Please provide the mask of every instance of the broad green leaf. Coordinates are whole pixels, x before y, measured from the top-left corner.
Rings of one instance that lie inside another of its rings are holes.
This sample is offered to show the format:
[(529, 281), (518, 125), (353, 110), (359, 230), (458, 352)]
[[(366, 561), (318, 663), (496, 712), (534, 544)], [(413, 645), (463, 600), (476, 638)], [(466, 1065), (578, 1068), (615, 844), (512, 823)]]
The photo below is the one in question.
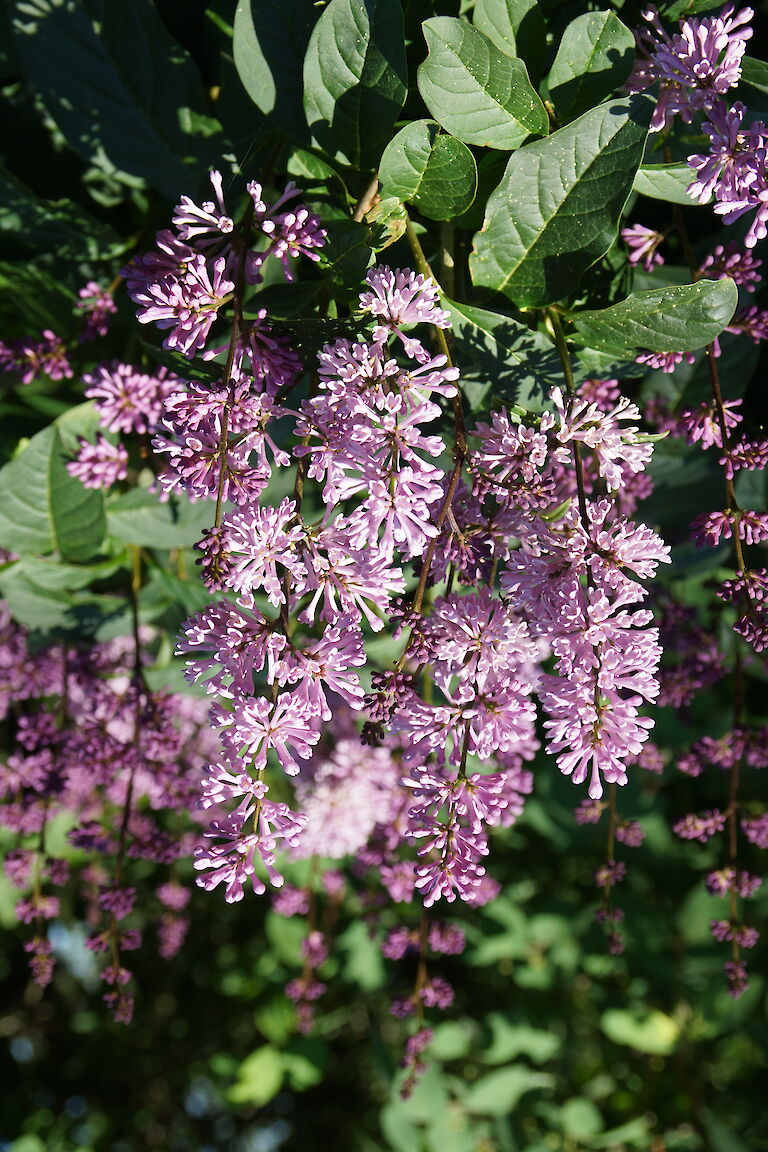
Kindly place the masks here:
[(488, 201), (484, 226), (475, 237), (470, 268), (475, 285), (502, 291), (520, 307), (543, 307), (573, 293), (584, 271), (606, 252), (615, 239), (620, 218), (641, 159), (653, 104), (647, 97), (633, 97), (603, 104), (545, 139), (525, 146), (510, 158), (502, 181)]
[[(206, 112), (198, 69), (184, 50), (171, 38), (150, 0), (132, 0), (128, 3), (116, 3), (112, 0), (10, 0), (16, 45), (29, 81), (34, 85), (68, 143), (88, 159), (101, 150), (116, 166), (146, 181), (169, 197), (189, 188), (190, 175), (199, 159), (200, 143), (192, 141), (185, 130), (195, 127), (190, 114)], [(208, 140), (207, 155), (219, 155), (221, 142)]]
[(57, 257), (76, 261), (106, 259), (112, 254), (118, 254), (124, 247), (112, 229), (93, 217), (77, 204), (69, 200), (48, 201), (41, 198), (17, 180), (4, 166), (0, 165), (0, 230), (4, 235), (4, 243), (11, 242), (21, 251), (40, 253), (56, 252)]
[(748, 56), (743, 56), (741, 63), (741, 82), (745, 83), (758, 90), (764, 94), (768, 94), (768, 62)]
[(676, 21), (691, 17), (699, 13), (710, 11), (715, 8), (721, 8), (720, 0), (674, 0), (668, 6), (660, 5), (661, 14), (666, 21)]
[(38, 334), (48, 327), (59, 333), (64, 333), (73, 323), (73, 310), (76, 298), (74, 292), (54, 277), (50, 269), (32, 260), (22, 262), (0, 262), (0, 317), (3, 321), (4, 336), (10, 335), (9, 324), (5, 322), (6, 316), (17, 329), (20, 320), (23, 324), (23, 335)]
[(372, 251), (369, 242), (369, 226), (349, 219), (329, 221), (326, 225), (328, 240), (320, 251), (318, 267), (322, 269), (335, 288), (344, 292), (359, 291), (359, 285), (371, 260)]
[(161, 504), (158, 497), (143, 489), (134, 489), (108, 505), (107, 514), (108, 533), (125, 543), (163, 550), (190, 547), (196, 543), (213, 523), (215, 507), (213, 501), (201, 501), (194, 503), (173, 499)]
[(666, 1055), (674, 1051), (679, 1035), (679, 1026), (672, 1018), (658, 1010), (652, 1009), (640, 1017), (625, 1009), (608, 1009), (601, 1016), (600, 1027), (604, 1034), (614, 1043), (627, 1046), (644, 1053), (656, 1055)]
[(506, 316), (444, 298), (441, 302), (451, 313), (454, 340), (462, 354), (462, 390), (473, 410), (479, 410), (491, 394), (512, 405), (520, 405), (538, 412), (544, 407), (549, 389), (555, 384), (562, 384), (562, 367), (556, 350), (547, 337)]
[(292, 138), (303, 139), (308, 136), (302, 98), (303, 65), (310, 34), (318, 12), (310, 0), (238, 0), (234, 16), (233, 49), (235, 65), (243, 85), (258, 109), (270, 117), (279, 128)]
[(379, 252), (385, 249), (402, 237), (405, 233), (407, 225), (407, 213), (403, 202), (395, 197), (384, 197), (377, 202), (365, 217), (365, 222), (370, 226), (369, 237), (370, 246), (374, 252)]
[(330, 0), (311, 33), (304, 64), (304, 108), (308, 124), (319, 143), (331, 156), (341, 156), (354, 167), (372, 168), (377, 162), (407, 95), (407, 76), (401, 0)]
[(75, 562), (89, 559), (97, 552), (105, 536), (104, 496), (102, 492), (84, 488), (80, 481), (70, 476), (66, 468), (68, 457), (58, 427), (54, 423), (34, 436), (24, 450), (0, 471), (0, 546), (14, 552), (29, 551), (44, 555), (56, 551), (66, 560)]
[(393, 138), (382, 155), (379, 172), (383, 196), (391, 196), (414, 204), (423, 215), (436, 220), (449, 220), (466, 211), (474, 200), (477, 187), (477, 169), (473, 155), (466, 146), (454, 137), (440, 133), (437, 123), (427, 120), (419, 120), (408, 125)]
[(509, 151), (520, 146), (529, 135), (544, 135), (548, 130), (548, 117), (542, 101), (531, 85), (524, 62), (505, 54), (483, 35), (465, 21), (448, 17), (436, 17), (424, 22), (423, 29), (430, 55), (418, 68), (417, 80), (420, 93), (432, 116), (451, 134), (466, 143)]
[(121, 615), (126, 607), (125, 599), (117, 596), (99, 595), (86, 591), (69, 592), (37, 584), (30, 576), (25, 563), (19, 562), (0, 570), (0, 591), (14, 619), (32, 632), (52, 633), (81, 639), (85, 636), (94, 636), (106, 622)]
[(648, 197), (678, 204), (691, 205), (695, 203), (687, 190), (694, 177), (693, 170), (686, 164), (649, 164), (640, 166), (635, 176), (633, 187), (635, 192)]
[(239, 1066), (236, 1083), (228, 1090), (228, 1097), (231, 1102), (237, 1104), (249, 1104), (259, 1108), (275, 1097), (282, 1086), (284, 1075), (284, 1065), (281, 1053), (269, 1045), (265, 1045), (246, 1057)]
[(718, 280), (701, 280), (694, 284), (663, 288), (631, 295), (624, 300), (605, 309), (580, 312), (573, 316), (577, 341), (593, 348), (615, 355), (633, 355), (639, 350), (645, 349), (655, 352), (692, 351), (707, 345), (721, 333), (732, 317), (738, 303), (738, 291), (734, 282), (727, 278)]
[(570, 120), (599, 103), (617, 89), (628, 78), (635, 57), (636, 47), (633, 33), (610, 11), (597, 11), (579, 16), (565, 29), (548, 79), (549, 94), (559, 121)]
[(531, 78), (536, 80), (540, 77), (546, 55), (546, 28), (541, 6), (537, 0), (477, 0), (472, 12), (473, 24), (499, 48), (509, 55), (518, 56), (525, 61)]
[(471, 1113), (492, 1116), (504, 1116), (514, 1109), (518, 1102), (525, 1093), (535, 1089), (549, 1087), (553, 1082), (553, 1076), (534, 1071), (523, 1065), (513, 1065), (486, 1074), (471, 1085), (464, 1096), (464, 1107)]

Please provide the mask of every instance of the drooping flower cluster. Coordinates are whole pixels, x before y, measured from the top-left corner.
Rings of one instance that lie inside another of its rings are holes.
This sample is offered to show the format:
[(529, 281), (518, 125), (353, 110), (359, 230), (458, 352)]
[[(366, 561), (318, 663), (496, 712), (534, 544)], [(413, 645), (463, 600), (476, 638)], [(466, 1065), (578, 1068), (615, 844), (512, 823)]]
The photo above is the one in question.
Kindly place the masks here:
[(662, 26), (657, 9), (651, 5), (643, 14), (648, 25), (635, 32), (639, 55), (627, 85), (629, 92), (642, 92), (658, 82), (658, 96), (651, 124), (652, 130), (658, 131), (668, 126), (676, 114), (686, 123), (690, 123), (696, 113), (710, 109), (722, 95), (738, 83), (741, 73), (741, 61), (752, 33), (749, 23), (755, 13), (748, 7), (736, 12), (734, 4), (728, 4), (717, 17), (688, 18), (680, 22), (679, 32), (669, 35)]
[[(136, 890), (126, 883), (133, 858), (168, 867), (188, 855), (199, 836), (188, 827), (180, 837), (167, 822), (169, 813), (195, 811), (201, 768), (215, 745), (207, 726), (204, 702), (192, 696), (150, 692), (136, 674), (136, 656), (131, 644), (118, 640), (89, 647), (64, 645), (39, 649), (29, 648), (25, 631), (13, 622), (4, 603), (0, 607), (0, 645), (3, 657), (0, 685), (0, 714), (16, 726), (16, 744), (0, 767), (0, 823), (15, 834), (17, 844), (5, 858), (5, 873), (23, 893), (15, 907), (19, 921), (33, 926), (34, 934), (27, 946), (33, 978), (44, 986), (53, 976), (54, 948), (46, 926), (60, 917), (60, 902), (55, 892), (69, 881), (72, 867), (79, 869), (81, 895), (86, 904), (87, 946), (94, 954), (108, 954), (102, 977), (109, 989), (104, 997), (118, 1021), (129, 1022), (132, 1008), (131, 974), (119, 956), (141, 946), (141, 932), (130, 925)], [(70, 853), (52, 856), (45, 831), (64, 812), (67, 816)], [(169, 915), (160, 922), (161, 952), (169, 957), (175, 950), (168, 934)], [(183, 938), (184, 921), (174, 916), (177, 947)], [(177, 884), (177, 907), (182, 908), (189, 894)]]

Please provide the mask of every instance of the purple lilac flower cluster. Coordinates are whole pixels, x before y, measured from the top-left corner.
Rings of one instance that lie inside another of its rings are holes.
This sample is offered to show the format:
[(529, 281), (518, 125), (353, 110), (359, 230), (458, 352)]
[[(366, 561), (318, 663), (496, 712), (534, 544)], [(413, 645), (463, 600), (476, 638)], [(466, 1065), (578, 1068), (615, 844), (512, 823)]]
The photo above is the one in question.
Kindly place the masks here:
[[(34, 981), (44, 986), (52, 979), (54, 952), (45, 924), (60, 917), (60, 901), (55, 891), (68, 883), (73, 868), (77, 870), (87, 932), (86, 946), (94, 953), (107, 955), (102, 977), (108, 989), (104, 998), (118, 1021), (129, 1022), (132, 1009), (131, 973), (121, 961), (122, 954), (141, 946), (141, 932), (131, 924), (136, 891), (125, 880), (132, 859), (167, 867), (189, 855), (200, 836), (188, 828), (180, 837), (167, 822), (168, 813), (195, 811), (201, 768), (215, 745), (207, 725), (204, 702), (191, 696), (151, 692), (136, 677), (136, 656), (131, 641), (116, 640), (89, 647), (28, 648), (26, 632), (0, 604), (0, 644), (4, 656), (0, 676), (0, 715), (16, 727), (15, 747), (0, 767), (0, 823), (17, 838), (4, 862), (5, 874), (24, 893), (15, 906), (18, 920), (33, 927), (33, 935), (26, 946)], [(160, 953), (170, 959), (182, 942), (186, 924), (179, 914), (190, 895), (180, 884), (168, 882), (157, 891), (164, 910), (158, 925)], [(51, 855), (45, 832), (61, 813), (68, 815), (70, 851), (63, 856)]]

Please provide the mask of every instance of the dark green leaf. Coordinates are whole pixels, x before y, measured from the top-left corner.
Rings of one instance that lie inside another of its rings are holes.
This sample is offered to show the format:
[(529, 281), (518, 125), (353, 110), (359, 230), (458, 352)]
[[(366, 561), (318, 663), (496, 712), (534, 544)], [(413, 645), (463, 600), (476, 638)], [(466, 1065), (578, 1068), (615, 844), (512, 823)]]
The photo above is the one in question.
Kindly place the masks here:
[(511, 405), (520, 405), (535, 411), (543, 410), (550, 387), (563, 382), (560, 359), (551, 341), (512, 318), (444, 298), (442, 302), (451, 314), (454, 341), (461, 353), (462, 375), (462, 390), (473, 410), (487, 406), (488, 396), (494, 396)]
[(630, 73), (636, 52), (634, 35), (611, 11), (588, 12), (578, 17), (565, 29), (548, 80), (549, 94), (559, 121), (570, 120), (602, 101), (624, 83)]
[(403, 202), (395, 197), (384, 197), (378, 201), (366, 215), (365, 222), (370, 226), (369, 241), (374, 252), (379, 252), (385, 249), (402, 237), (405, 233), (407, 224), (407, 213)]
[(142, 347), (151, 358), (183, 379), (210, 382), (217, 382), (222, 379), (224, 366), (216, 361), (203, 361), (199, 359), (191, 360), (172, 349), (166, 349), (153, 344), (145, 340), (141, 340)]
[[(206, 112), (199, 74), (191, 59), (169, 35), (150, 0), (116, 3), (111, 0), (11, 0), (16, 45), (26, 72), (69, 144), (89, 159), (101, 150), (116, 166), (143, 179), (170, 197), (187, 188), (200, 144), (193, 145), (186, 131), (195, 127), (186, 114)], [(221, 146), (209, 141), (208, 155), (218, 154)]]
[(125, 249), (112, 229), (94, 218), (78, 205), (68, 200), (47, 201), (40, 198), (14, 178), (15, 177), (0, 164), (0, 230), (23, 251), (38, 253), (55, 252), (61, 258), (74, 261), (107, 259)]
[(379, 174), (383, 195), (395, 197), (414, 204), (423, 215), (435, 220), (449, 220), (467, 210), (474, 199), (477, 186), (477, 170), (474, 158), (468, 148), (454, 137), (440, 133), (437, 123), (427, 120), (420, 120), (409, 124), (396, 135), (385, 150), (380, 163)]
[[(56, 551), (66, 560), (77, 562), (89, 559), (98, 551), (105, 534), (104, 498), (102, 492), (84, 488), (80, 482), (69, 475), (65, 465), (72, 454), (67, 452), (58, 426), (53, 424), (34, 436), (20, 454), (0, 471), (0, 546), (12, 551), (30, 551), (44, 555)], [(73, 419), (70, 413), (70, 432)]]
[(349, 219), (327, 222), (326, 229), (329, 238), (321, 250), (318, 265), (326, 274), (335, 288), (347, 292), (357, 289), (371, 260), (371, 251), (368, 226)]
[(542, 9), (537, 0), (477, 0), (472, 13), (473, 24), (498, 47), (509, 55), (518, 56), (525, 61), (531, 78), (536, 80), (540, 77), (546, 55), (546, 28)]
[(190, 547), (202, 538), (203, 533), (214, 523), (215, 506), (212, 501), (201, 501), (191, 504), (186, 501), (172, 499), (165, 503), (160, 503), (158, 497), (143, 489), (134, 489), (110, 504), (107, 510), (107, 521), (109, 533), (123, 542), (161, 550)]
[(678, 21), (697, 14), (721, 7), (720, 0), (673, 0), (668, 6), (660, 6), (661, 12), (664, 19), (670, 21)]
[(641, 293), (634, 293), (622, 301), (606, 309), (580, 312), (573, 316), (578, 342), (614, 355), (634, 355), (638, 350), (646, 349), (654, 352), (693, 351), (711, 342), (721, 333), (732, 317), (738, 302), (738, 291), (732, 279), (721, 279), (716, 281), (702, 280), (690, 285), (663, 288)]
[(678, 204), (691, 205), (695, 202), (686, 190), (694, 178), (693, 170), (686, 164), (650, 164), (641, 166), (636, 173), (633, 185), (634, 191), (645, 196)]
[(470, 267), (475, 284), (502, 291), (520, 307), (542, 307), (573, 293), (584, 271), (605, 253), (615, 239), (620, 218), (641, 159), (653, 104), (647, 97), (631, 97), (600, 106), (544, 140), (529, 144), (511, 157), (501, 183), (489, 199), (483, 228), (475, 237)]
[(542, 101), (531, 85), (523, 61), (505, 54), (488, 39), (465, 21), (447, 17), (437, 17), (424, 22), (423, 29), (430, 55), (418, 68), (418, 88), (432, 116), (450, 133), (466, 143), (506, 150), (516, 149), (530, 134), (543, 135), (548, 131), (548, 117)]
[(408, 93), (402, 9), (399, 0), (330, 0), (311, 33), (304, 66), (304, 105), (307, 121), (319, 143), (330, 155), (343, 157), (354, 167), (374, 167)]
[[(30, 260), (22, 263), (0, 262), (0, 316), (20, 320), (23, 324), (23, 333), (38, 335), (43, 330), (49, 327), (62, 335), (75, 325), (74, 316), (75, 293), (54, 278), (50, 269)], [(3, 323), (4, 332), (9, 334), (8, 323)]]
[(758, 90), (764, 94), (768, 94), (768, 63), (762, 60), (756, 59), (749, 56), (743, 56), (741, 63), (741, 82), (745, 83)]
[(238, 0), (234, 18), (233, 49), (235, 64), (242, 83), (256, 106), (290, 137), (302, 140), (308, 138), (302, 98), (303, 65), (310, 34), (316, 18), (316, 10), (310, 0)]

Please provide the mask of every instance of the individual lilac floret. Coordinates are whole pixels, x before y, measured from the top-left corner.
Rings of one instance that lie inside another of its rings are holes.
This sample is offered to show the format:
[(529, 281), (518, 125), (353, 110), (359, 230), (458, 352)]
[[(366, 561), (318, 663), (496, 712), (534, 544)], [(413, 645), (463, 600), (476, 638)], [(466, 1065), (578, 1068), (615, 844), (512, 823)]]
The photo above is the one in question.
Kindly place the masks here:
[(622, 239), (626, 244), (629, 250), (628, 258), (631, 265), (641, 264), (647, 272), (651, 272), (653, 268), (664, 264), (664, 259), (657, 250), (664, 239), (664, 235), (656, 230), (637, 224), (630, 227), (623, 228), (620, 233)]
[(122, 444), (113, 444), (99, 433), (96, 443), (92, 444), (83, 438), (79, 438), (80, 447), (77, 460), (66, 463), (70, 475), (80, 480), (86, 488), (105, 489), (127, 478), (128, 453)]
[(626, 85), (628, 92), (641, 92), (659, 81), (659, 94), (650, 129), (657, 132), (670, 125), (675, 115), (679, 114), (685, 123), (690, 123), (695, 112), (710, 109), (720, 96), (738, 83), (741, 73), (741, 61), (753, 29), (747, 26), (754, 14), (748, 7), (734, 14), (735, 4), (728, 4), (719, 16), (700, 19), (687, 19), (681, 22), (679, 32), (670, 36), (661, 25), (657, 9), (651, 5), (643, 14), (650, 27), (637, 29), (635, 35), (640, 56)]
[(429, 355), (418, 340), (407, 337), (402, 330), (404, 326), (417, 323), (429, 323), (440, 328), (448, 328), (450, 324), (450, 314), (438, 306), (439, 292), (437, 285), (429, 278), (406, 269), (402, 270), (379, 266), (368, 271), (366, 280), (372, 291), (361, 293), (360, 305), (362, 312), (369, 312), (380, 321), (374, 330), (374, 342), (383, 346), (390, 335), (395, 334), (402, 340), (406, 354), (422, 362), (429, 359)]
[(81, 342), (86, 343), (107, 335), (111, 321), (110, 317), (118, 311), (110, 290), (103, 288), (95, 281), (88, 281), (78, 293), (79, 299), (76, 305), (77, 312), (84, 316), (85, 323), (79, 337)]
[[(230, 235), (234, 228), (234, 222), (227, 212), (224, 202), (221, 173), (213, 169), (210, 173), (210, 179), (217, 202), (204, 201), (201, 206), (196, 205), (188, 196), (182, 195), (180, 203), (176, 206), (172, 220), (178, 231), (180, 239), (185, 242), (195, 240), (198, 246), (206, 246), (216, 242), (221, 237)], [(205, 237), (207, 241), (201, 241), (200, 237)]]

